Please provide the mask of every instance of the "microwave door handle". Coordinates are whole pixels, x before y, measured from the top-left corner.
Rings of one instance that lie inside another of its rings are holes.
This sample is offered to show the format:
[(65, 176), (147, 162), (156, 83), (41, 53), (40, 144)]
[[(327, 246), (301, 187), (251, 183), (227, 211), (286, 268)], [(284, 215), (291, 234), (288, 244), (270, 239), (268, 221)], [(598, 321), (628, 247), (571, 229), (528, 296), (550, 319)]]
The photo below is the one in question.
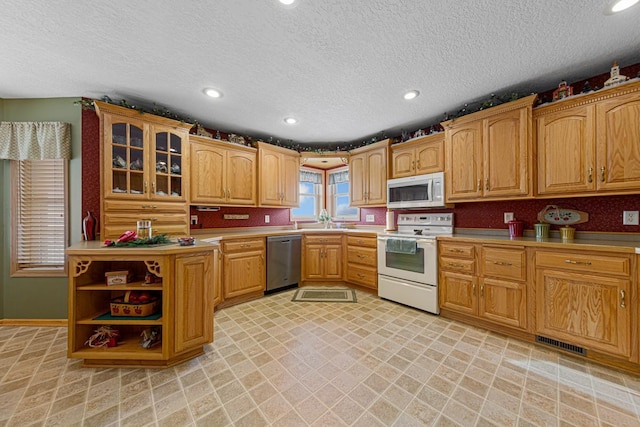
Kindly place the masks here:
[(428, 183), (428, 199), (429, 201), (433, 201), (434, 200), (433, 187), (433, 180), (429, 180)]

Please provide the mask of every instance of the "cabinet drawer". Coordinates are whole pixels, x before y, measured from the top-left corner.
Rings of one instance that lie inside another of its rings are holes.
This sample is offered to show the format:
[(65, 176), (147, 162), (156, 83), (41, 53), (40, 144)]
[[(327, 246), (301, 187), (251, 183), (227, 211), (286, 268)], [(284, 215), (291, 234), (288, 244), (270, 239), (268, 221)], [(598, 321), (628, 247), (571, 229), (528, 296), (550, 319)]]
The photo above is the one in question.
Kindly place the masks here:
[(440, 255), (444, 255), (449, 256), (463, 258), (473, 258), (475, 254), (475, 248), (473, 244), (454, 243), (446, 242), (440, 242)]
[(584, 253), (556, 252), (536, 251), (536, 267), (548, 267), (572, 270), (578, 270), (585, 273), (592, 273), (613, 274), (628, 277), (630, 274), (630, 257), (626, 256), (611, 256), (601, 255), (593, 253), (589, 254)]
[(526, 258), (524, 248), (520, 249), (506, 248), (482, 247), (483, 259), (483, 271), (485, 276), (490, 276), (509, 279), (522, 280), (526, 280)]
[(347, 246), (361, 246), (365, 247), (376, 248), (377, 242), (377, 237), (349, 236), (347, 236)]
[(347, 269), (347, 281), (371, 288), (377, 288), (377, 273), (375, 268), (366, 267), (349, 263)]
[(475, 271), (475, 260), (471, 259), (460, 259), (444, 257), (440, 257), (440, 269), (450, 271), (454, 271), (473, 274)]
[(223, 241), (222, 244), (223, 252), (228, 253), (228, 252), (243, 251), (252, 250), (256, 249), (263, 250), (265, 249), (265, 239), (243, 239), (239, 240)]
[(348, 263), (360, 264), (375, 267), (377, 266), (377, 251), (375, 248), (355, 247), (350, 246), (348, 249)]
[(342, 245), (342, 235), (331, 235), (327, 236), (321, 235), (305, 235), (304, 238), (305, 244), (335, 244)]
[(112, 211), (123, 211), (127, 212), (134, 211), (139, 211), (148, 216), (153, 214), (153, 212), (166, 212), (187, 213), (188, 205), (185, 203), (164, 202), (148, 201), (144, 202), (136, 201), (131, 201), (111, 200), (105, 199), (104, 204), (104, 210), (110, 213)]

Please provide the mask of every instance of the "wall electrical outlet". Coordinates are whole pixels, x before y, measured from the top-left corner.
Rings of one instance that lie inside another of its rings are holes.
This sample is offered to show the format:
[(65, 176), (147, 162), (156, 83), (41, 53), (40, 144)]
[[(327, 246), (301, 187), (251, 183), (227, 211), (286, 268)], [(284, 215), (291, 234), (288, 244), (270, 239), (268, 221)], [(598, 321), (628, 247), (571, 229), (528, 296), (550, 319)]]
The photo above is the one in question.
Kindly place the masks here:
[(198, 216), (196, 215), (191, 215), (191, 225), (197, 225), (198, 223)]
[(505, 212), (504, 215), (504, 222), (505, 224), (512, 220), (514, 220), (514, 213), (512, 212)]
[(265, 215), (265, 223), (270, 223), (270, 215)]
[(623, 225), (639, 225), (639, 211), (623, 211)]
[(375, 218), (373, 214), (367, 214), (366, 217), (366, 222), (374, 222), (375, 220)]

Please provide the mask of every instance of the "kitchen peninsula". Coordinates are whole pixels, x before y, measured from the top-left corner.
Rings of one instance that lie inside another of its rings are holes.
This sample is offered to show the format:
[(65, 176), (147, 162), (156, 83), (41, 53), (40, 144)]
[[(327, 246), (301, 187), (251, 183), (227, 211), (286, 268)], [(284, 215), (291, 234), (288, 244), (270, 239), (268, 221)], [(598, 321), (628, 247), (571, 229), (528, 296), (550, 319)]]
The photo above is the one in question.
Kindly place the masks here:
[[(217, 272), (214, 262), (219, 247), (205, 242), (198, 242), (191, 246), (180, 246), (176, 243), (143, 247), (106, 247), (96, 241), (76, 243), (67, 249), (69, 273), (68, 308), (68, 357), (84, 359), (84, 366), (97, 367), (168, 367), (203, 354), (204, 345), (213, 341), (213, 288)], [(146, 293), (154, 302), (120, 303), (125, 309), (139, 310), (150, 304), (157, 304), (159, 309), (146, 316), (134, 316), (133, 311), (127, 316), (116, 316), (111, 305), (119, 299), (135, 292)], [(117, 331), (114, 346), (93, 346), (89, 338), (102, 326), (108, 326)], [(152, 333), (159, 337), (155, 345), (142, 346), (141, 335)], [(106, 273), (122, 274), (116, 284), (112, 284), (104, 279)]]

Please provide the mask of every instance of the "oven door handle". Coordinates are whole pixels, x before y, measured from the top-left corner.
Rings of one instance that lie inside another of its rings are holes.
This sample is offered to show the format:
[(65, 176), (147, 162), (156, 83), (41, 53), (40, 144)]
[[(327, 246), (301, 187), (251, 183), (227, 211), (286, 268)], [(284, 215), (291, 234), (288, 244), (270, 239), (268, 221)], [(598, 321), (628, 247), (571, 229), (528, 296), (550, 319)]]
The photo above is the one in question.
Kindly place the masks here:
[[(417, 242), (418, 247), (433, 246), (437, 245), (436, 244), (436, 239), (416, 239), (416, 244)], [(389, 239), (397, 238), (395, 237), (378, 237), (378, 240), (387, 243), (385, 242)]]

